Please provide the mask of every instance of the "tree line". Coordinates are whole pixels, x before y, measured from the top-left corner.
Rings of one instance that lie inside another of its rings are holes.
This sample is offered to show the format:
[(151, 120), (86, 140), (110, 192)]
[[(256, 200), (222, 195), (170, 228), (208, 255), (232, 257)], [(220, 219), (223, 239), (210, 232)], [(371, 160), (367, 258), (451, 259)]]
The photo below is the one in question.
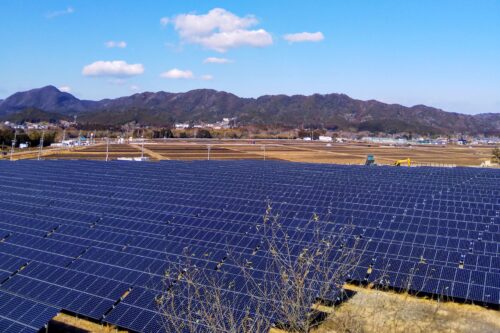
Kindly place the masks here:
[(48, 146), (55, 142), (56, 135), (56, 131), (38, 131), (40, 130), (33, 131), (15, 130), (7, 128), (2, 130), (0, 127), (0, 145), (5, 149), (6, 146), (10, 147), (15, 137), (15, 147), (19, 147), (20, 143), (26, 143), (30, 147), (35, 147), (40, 145), (41, 139), (43, 134), (43, 145)]

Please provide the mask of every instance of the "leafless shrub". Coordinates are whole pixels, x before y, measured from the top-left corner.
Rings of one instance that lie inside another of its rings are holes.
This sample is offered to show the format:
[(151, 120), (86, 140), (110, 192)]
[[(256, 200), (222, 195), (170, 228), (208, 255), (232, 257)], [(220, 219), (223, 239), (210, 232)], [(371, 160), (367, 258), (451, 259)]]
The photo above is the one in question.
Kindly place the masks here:
[(257, 239), (256, 246), (251, 253), (235, 246), (227, 245), (227, 256), (218, 263), (202, 261), (189, 255), (189, 249), (184, 253), (182, 263), (172, 264), (166, 272), (163, 281), (163, 292), (157, 299), (165, 330), (169, 332), (232, 332), (237, 333), (262, 332), (275, 325), (285, 329), (289, 332), (308, 332), (318, 324), (317, 318), (319, 311), (325, 303), (334, 303), (339, 296), (339, 291), (347, 278), (358, 265), (367, 242), (359, 235), (354, 235), (354, 227), (352, 223), (340, 224), (329, 222), (330, 213), (322, 218), (316, 214), (299, 226), (293, 227), (283, 224), (279, 215), (274, 213), (269, 203), (261, 223), (255, 225), (255, 234), (250, 237)]

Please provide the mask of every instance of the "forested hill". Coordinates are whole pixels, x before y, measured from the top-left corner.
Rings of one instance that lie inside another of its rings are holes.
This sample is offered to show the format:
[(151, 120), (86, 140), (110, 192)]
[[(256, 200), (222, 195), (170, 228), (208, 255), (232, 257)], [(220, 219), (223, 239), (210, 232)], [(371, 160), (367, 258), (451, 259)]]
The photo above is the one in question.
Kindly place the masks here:
[(65, 118), (78, 113), (78, 121), (108, 125), (118, 125), (133, 121), (146, 125), (163, 125), (178, 122), (212, 122), (219, 121), (224, 117), (237, 117), (240, 125), (284, 126), (289, 127), (323, 127), (333, 129), (346, 129), (356, 131), (389, 132), (404, 132), (444, 134), (464, 133), (473, 134), (500, 135), (500, 113), (469, 115), (450, 112), (423, 105), (408, 107), (396, 104), (388, 104), (373, 100), (365, 101), (354, 99), (344, 94), (308, 95), (268, 95), (257, 98), (242, 98), (230, 93), (206, 89), (193, 90), (184, 93), (146, 92), (118, 98), (97, 101), (81, 100), (52, 86), (45, 87), (16, 93), (0, 102), (0, 119), (20, 118), (19, 112), (26, 112), (26, 109), (36, 109), (39, 117), (43, 118), (38, 112), (48, 112), (51, 120), (58, 114)]

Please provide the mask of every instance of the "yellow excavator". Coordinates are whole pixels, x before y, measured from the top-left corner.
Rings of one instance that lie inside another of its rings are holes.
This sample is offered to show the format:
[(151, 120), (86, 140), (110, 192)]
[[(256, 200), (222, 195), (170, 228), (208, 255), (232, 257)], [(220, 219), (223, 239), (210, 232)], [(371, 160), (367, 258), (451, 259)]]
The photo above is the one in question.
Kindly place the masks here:
[(401, 166), (405, 164), (406, 163), (409, 168), (411, 166), (411, 162), (410, 158), (408, 158), (406, 159), (398, 160), (393, 163), (394, 166)]

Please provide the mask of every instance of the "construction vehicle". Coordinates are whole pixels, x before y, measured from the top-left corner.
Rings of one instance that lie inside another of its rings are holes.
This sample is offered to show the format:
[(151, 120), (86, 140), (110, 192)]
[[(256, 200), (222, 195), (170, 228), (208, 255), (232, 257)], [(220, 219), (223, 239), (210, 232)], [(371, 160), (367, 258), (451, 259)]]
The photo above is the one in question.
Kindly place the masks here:
[(398, 160), (393, 163), (394, 166), (400, 166), (406, 163), (409, 168), (411, 166), (411, 162), (410, 158), (408, 158), (406, 159)]
[(367, 158), (365, 162), (365, 165), (370, 166), (374, 166), (376, 165), (374, 155), (370, 155), (372, 154), (368, 155), (367, 154)]

